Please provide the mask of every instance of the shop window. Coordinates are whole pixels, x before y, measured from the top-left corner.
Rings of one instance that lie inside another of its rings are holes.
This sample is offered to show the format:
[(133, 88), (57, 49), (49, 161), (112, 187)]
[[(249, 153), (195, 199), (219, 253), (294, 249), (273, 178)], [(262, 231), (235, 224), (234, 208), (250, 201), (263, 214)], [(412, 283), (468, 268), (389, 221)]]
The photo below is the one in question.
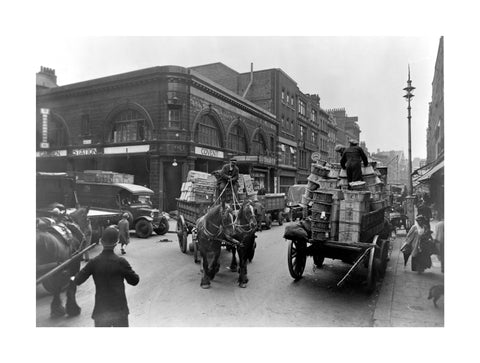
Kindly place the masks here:
[(195, 142), (215, 147), (221, 147), (221, 135), (216, 123), (210, 115), (204, 115), (200, 120), (196, 128), (195, 133)]
[(233, 150), (240, 153), (246, 153), (247, 151), (247, 141), (243, 128), (238, 125), (235, 125), (231, 130), (228, 137), (228, 147)]
[(150, 129), (147, 125), (145, 117), (135, 110), (126, 110), (117, 114), (114, 119), (111, 138), (114, 143), (118, 143), (134, 141), (142, 141), (150, 139)]
[(48, 141), (51, 148), (67, 146), (68, 142), (68, 137), (66, 129), (62, 122), (58, 118), (52, 117), (48, 123)]
[(181, 127), (181, 108), (179, 107), (173, 107), (169, 106), (168, 111), (168, 127), (172, 129), (180, 129)]

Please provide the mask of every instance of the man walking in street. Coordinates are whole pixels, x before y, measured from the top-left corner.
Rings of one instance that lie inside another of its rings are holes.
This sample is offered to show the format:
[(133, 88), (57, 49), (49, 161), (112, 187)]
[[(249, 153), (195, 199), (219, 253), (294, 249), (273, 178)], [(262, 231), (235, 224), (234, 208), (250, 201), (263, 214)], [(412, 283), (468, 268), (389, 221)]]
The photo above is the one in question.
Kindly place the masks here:
[(362, 160), (365, 167), (368, 166), (368, 160), (362, 148), (358, 146), (357, 140), (349, 139), (350, 146), (344, 150), (340, 163), (342, 168), (347, 170), (347, 177), (348, 183), (363, 180), (361, 166), (362, 168)]
[(104, 231), (101, 238), (101, 242), (103, 246), (103, 251), (97, 256), (88, 262), (84, 268), (76, 275), (73, 281), (77, 286), (85, 282), (92, 274), (94, 280), (96, 289), (95, 294), (95, 303), (92, 317), (95, 323), (95, 327), (129, 327), (128, 317), (129, 311), (126, 298), (124, 280), (131, 285), (136, 286), (139, 282), (139, 277), (133, 270), (127, 260), (115, 254), (114, 250), (119, 238), (119, 233), (116, 226), (109, 226)]
[(128, 218), (129, 216), (127, 212), (122, 215), (122, 219), (118, 222), (119, 236), (119, 240), (121, 249), (121, 253), (122, 255), (126, 254), (125, 248), (129, 243), (129, 228), (130, 230)]

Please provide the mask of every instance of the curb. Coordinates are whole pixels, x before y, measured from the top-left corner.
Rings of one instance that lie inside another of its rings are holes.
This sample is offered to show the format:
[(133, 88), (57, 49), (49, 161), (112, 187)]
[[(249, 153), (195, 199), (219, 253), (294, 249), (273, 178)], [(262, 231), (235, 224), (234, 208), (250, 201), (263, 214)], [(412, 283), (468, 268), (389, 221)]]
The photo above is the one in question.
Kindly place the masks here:
[(401, 238), (397, 235), (392, 242), (393, 247), (389, 262), (387, 266), (387, 270), (381, 286), (380, 291), (374, 311), (373, 318), (373, 327), (391, 327), (391, 309), (393, 301), (395, 282), (398, 266), (398, 261), (401, 254), (400, 251), (400, 242)]

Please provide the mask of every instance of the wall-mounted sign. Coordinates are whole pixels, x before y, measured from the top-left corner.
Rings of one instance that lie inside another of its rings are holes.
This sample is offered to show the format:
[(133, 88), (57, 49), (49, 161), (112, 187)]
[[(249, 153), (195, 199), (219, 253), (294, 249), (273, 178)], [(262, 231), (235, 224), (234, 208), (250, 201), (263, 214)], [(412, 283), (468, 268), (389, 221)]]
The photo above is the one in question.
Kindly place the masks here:
[(150, 149), (150, 145), (130, 145), (128, 146), (106, 147), (104, 149), (104, 154), (124, 154), (137, 153), (148, 152)]
[(93, 142), (89, 139), (84, 139), (83, 142), (84, 145), (88, 145), (92, 143)]
[(72, 155), (75, 156), (95, 155), (97, 155), (97, 149), (95, 148), (83, 148), (79, 149), (72, 149)]
[(60, 157), (67, 156), (67, 150), (50, 150), (48, 151), (37, 151), (36, 154), (37, 157)]
[(200, 147), (195, 147), (195, 154), (205, 156), (216, 158), (220, 158), (223, 159), (224, 157), (224, 152), (222, 151), (211, 149)]
[(46, 108), (42, 108), (41, 107), (40, 112), (42, 116), (42, 142), (40, 146), (42, 148), (49, 148), (48, 141), (48, 121), (50, 110)]
[(311, 155), (311, 156), (312, 161), (316, 161), (315, 162), (321, 159), (321, 154), (318, 152), (313, 152)]

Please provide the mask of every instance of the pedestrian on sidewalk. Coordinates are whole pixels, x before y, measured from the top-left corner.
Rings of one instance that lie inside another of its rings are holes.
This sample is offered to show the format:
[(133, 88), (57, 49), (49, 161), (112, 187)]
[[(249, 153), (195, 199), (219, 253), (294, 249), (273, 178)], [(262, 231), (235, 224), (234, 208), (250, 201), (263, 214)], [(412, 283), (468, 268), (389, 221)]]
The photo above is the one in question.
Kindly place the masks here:
[(122, 255), (126, 254), (125, 248), (129, 243), (130, 240), (129, 235), (129, 228), (130, 230), (128, 218), (129, 217), (128, 213), (123, 213), (122, 218), (118, 223), (119, 235), (119, 240), (121, 248), (121, 253)]
[(126, 298), (124, 280), (131, 285), (136, 286), (139, 282), (139, 276), (135, 273), (126, 259), (115, 254), (114, 249), (119, 239), (119, 234), (117, 226), (113, 225), (106, 228), (103, 232), (101, 239), (103, 250), (99, 255), (89, 261), (83, 269), (77, 274), (73, 280), (73, 284), (80, 285), (84, 282), (92, 275), (95, 283), (95, 303), (92, 317), (96, 327), (129, 327), (128, 319), (129, 311)]
[(434, 229), (434, 239), (439, 259), (441, 263), (441, 272), (444, 273), (444, 221), (443, 212), (439, 210), (437, 210), (437, 217), (439, 221), (438, 222), (435, 226)]
[(411, 269), (422, 274), (424, 270), (432, 267), (431, 255), (434, 251), (433, 241), (431, 235), (431, 231), (425, 217), (421, 215), (417, 215), (415, 224), (412, 226), (407, 234), (405, 242), (401, 248), (401, 252), (411, 251)]

